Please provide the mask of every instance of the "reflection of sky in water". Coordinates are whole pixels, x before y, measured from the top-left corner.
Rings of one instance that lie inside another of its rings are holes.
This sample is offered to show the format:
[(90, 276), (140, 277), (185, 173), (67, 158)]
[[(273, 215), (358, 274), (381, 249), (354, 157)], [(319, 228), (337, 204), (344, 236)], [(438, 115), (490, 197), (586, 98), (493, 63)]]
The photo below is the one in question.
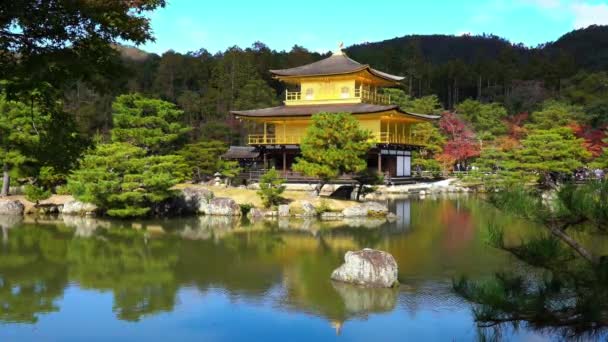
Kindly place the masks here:
[[(418, 297), (412, 294), (402, 293), (394, 310), (387, 313), (374, 314), (345, 322), (337, 335), (335, 325), (329, 324), (324, 318), (308, 313), (280, 310), (271, 299), (251, 299), (245, 296), (231, 297), (218, 288), (203, 292), (193, 288), (182, 288), (178, 294), (178, 304), (171, 313), (161, 313), (145, 317), (137, 323), (116, 320), (112, 308), (112, 294), (79, 289), (74, 286), (66, 289), (64, 296), (57, 303), (62, 309), (61, 314), (43, 315), (36, 326), (23, 324), (0, 327), (0, 337), (5, 341), (129, 341), (138, 340), (161, 341), (270, 340), (307, 341), (314, 340), (391, 341), (395, 340), (428, 341), (450, 340), (463, 341), (475, 340), (477, 335), (469, 308), (456, 298), (444, 297), (450, 302), (437, 307), (436, 300), (427, 296)], [(522, 332), (509, 336), (516, 339), (528, 340), (533, 334)]]
[[(489, 220), (501, 220), (509, 224), (515, 236), (520, 236), (527, 226), (490, 210), (479, 201), (468, 199), (438, 200), (389, 200), (389, 207), (399, 217), (395, 222), (383, 223), (353, 220), (350, 227), (337, 222), (322, 223), (309, 221), (261, 222), (251, 225), (245, 222), (210, 218), (156, 221), (140, 223), (114, 222), (69, 217), (62, 225), (18, 227), (6, 230), (1, 257), (11, 256), (15, 262), (26, 262), (23, 267), (11, 268), (0, 261), (0, 305), (5, 282), (25, 285), (32, 284), (34, 290), (53, 284), (58, 290), (47, 292), (58, 311), (48, 313), (34, 312), (37, 324), (0, 324), (0, 341), (15, 341), (252, 340), (412, 340), (476, 340), (478, 332), (473, 320), (470, 306), (452, 292), (451, 279), (464, 274), (474, 277), (486, 277), (514, 265), (506, 255), (485, 245), (483, 228)], [(329, 272), (340, 264), (345, 250), (372, 247), (392, 252), (399, 265), (399, 278), (402, 284), (398, 290), (365, 290), (333, 284), (329, 281)], [(149, 234), (138, 233), (107, 237), (99, 232), (116, 225), (132, 227), (148, 227)], [(504, 336), (520, 340), (543, 337), (534, 333), (506, 331)], [(22, 256), (13, 248), (24, 241)], [(19, 294), (10, 292), (9, 299), (20, 299)], [(132, 321), (120, 320), (130, 316)], [(139, 262), (147, 266), (138, 268)]]

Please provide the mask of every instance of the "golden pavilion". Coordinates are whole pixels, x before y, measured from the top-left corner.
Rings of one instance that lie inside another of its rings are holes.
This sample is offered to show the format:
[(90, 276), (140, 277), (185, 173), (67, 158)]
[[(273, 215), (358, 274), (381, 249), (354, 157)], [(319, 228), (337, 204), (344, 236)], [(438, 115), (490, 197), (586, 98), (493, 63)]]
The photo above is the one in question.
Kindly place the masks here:
[[(381, 88), (396, 86), (404, 78), (376, 70), (368, 65), (359, 63), (349, 58), (340, 48), (329, 57), (313, 63), (288, 69), (270, 70), (275, 78), (287, 84), (288, 88), (285, 93), (284, 105), (275, 107), (231, 112), (237, 119), (249, 121), (253, 131), (246, 138), (247, 144), (262, 156), (264, 167), (274, 167), (282, 172), (289, 181), (306, 178), (291, 171), (291, 166), (299, 154), (299, 144), (311, 119), (312, 115), (321, 112), (345, 112), (353, 114), (363, 128), (371, 131), (374, 135), (373, 146), (368, 153), (367, 158), (368, 167), (385, 174), (385, 179), (399, 180), (411, 177), (411, 152), (422, 145), (412, 134), (412, 126), (418, 123), (435, 120), (439, 116), (410, 113), (391, 103), (388, 95), (382, 94)], [(342, 178), (349, 179), (348, 174)]]

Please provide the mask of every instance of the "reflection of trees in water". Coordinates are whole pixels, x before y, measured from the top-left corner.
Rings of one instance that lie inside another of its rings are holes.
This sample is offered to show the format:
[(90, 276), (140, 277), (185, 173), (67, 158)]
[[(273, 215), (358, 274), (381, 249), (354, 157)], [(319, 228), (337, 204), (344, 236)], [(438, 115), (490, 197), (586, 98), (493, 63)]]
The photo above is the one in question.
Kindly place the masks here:
[[(564, 185), (550, 198), (544, 197), (536, 191), (525, 189), (517, 189), (493, 195), (489, 200), (499, 208), (513, 213), (536, 223), (539, 229), (536, 235), (514, 244), (506, 242), (504, 232), (511, 227), (495, 223), (488, 227), (489, 242), (495, 247), (506, 251), (530, 267), (521, 272), (510, 271), (497, 274), (494, 278), (486, 281), (472, 281), (462, 278), (454, 283), (455, 290), (466, 299), (477, 304), (473, 312), (480, 328), (491, 328), (490, 335), (495, 334), (500, 337), (500, 330), (504, 327), (516, 328), (521, 325), (558, 336), (566, 340), (605, 340), (608, 335), (608, 259), (604, 249), (594, 250), (584, 243), (585, 239), (578, 239), (575, 230), (595, 233), (608, 224), (606, 220), (606, 199), (608, 195), (608, 182), (592, 182), (581, 186)], [(605, 242), (606, 236), (595, 235)]]
[(93, 238), (76, 238), (70, 242), (67, 260), (70, 266), (70, 279), (78, 281), (81, 287), (107, 290), (111, 290), (114, 294), (114, 309), (120, 319), (131, 320), (139, 320), (143, 315), (165, 311), (171, 311), (175, 303), (175, 296), (179, 286), (176, 282), (173, 269), (178, 260), (179, 239), (169, 237), (162, 239), (147, 239), (144, 232), (131, 229), (110, 229), (104, 230)]
[(460, 205), (460, 201), (456, 201), (456, 205), (453, 205), (453, 202), (447, 202), (442, 205), (440, 211), (441, 223), (444, 227), (445, 231), (443, 235), (443, 245), (445, 250), (453, 253), (466, 247), (474, 236), (475, 228), (470, 210)]
[[(192, 284), (203, 290), (219, 286), (232, 295), (245, 294), (249, 300), (261, 297), (278, 284), (285, 285), (287, 298), (282, 298), (299, 310), (310, 311), (341, 322), (352, 316), (348, 308), (357, 305), (345, 301), (329, 282), (329, 274), (341, 261), (345, 251), (375, 244), (381, 235), (377, 230), (358, 228), (334, 228), (309, 222), (309, 227), (303, 227), (294, 221), (296, 229), (280, 230), (275, 222), (263, 222), (254, 227), (243, 227), (240, 221), (204, 218), (185, 219), (178, 223), (148, 222), (137, 223), (70, 217), (61, 224), (49, 225), (42, 230), (37, 226), (13, 229), (7, 235), (0, 264), (0, 273), (2, 281), (2, 301), (7, 309), (3, 313), (3, 321), (35, 321), (37, 313), (59, 309), (52, 302), (62, 294), (69, 281), (77, 281), (82, 288), (112, 291), (114, 295), (114, 308), (119, 319), (137, 320), (146, 315), (174, 309), (176, 292), (181, 286)], [(151, 227), (177, 233), (154, 238), (146, 229)], [(347, 300), (352, 301), (354, 297), (351, 293)]]
[[(119, 319), (134, 320), (160, 312), (173, 310), (177, 291), (184, 286), (194, 286), (203, 291), (219, 287), (232, 298), (244, 298), (249, 301), (274, 299), (281, 308), (318, 315), (338, 325), (354, 317), (360, 317), (372, 312), (391, 311), (395, 304), (390, 297), (373, 292), (338, 289), (328, 280), (331, 272), (342, 263), (345, 251), (369, 247), (387, 250), (396, 255), (401, 271), (418, 270), (438, 261), (432, 256), (443, 230), (438, 203), (416, 203), (416, 210), (411, 212), (412, 226), (405, 231), (381, 220), (378, 228), (369, 228), (379, 223), (373, 220), (334, 221), (296, 220), (282, 221), (263, 220), (252, 224), (245, 220), (222, 217), (194, 217), (185, 219), (155, 220), (136, 222), (107, 220), (91, 218), (69, 218), (60, 224), (50, 225), (44, 229), (31, 229), (32, 239), (38, 239), (42, 257), (36, 257), (41, 269), (56, 270), (47, 274), (40, 272), (31, 273), (27, 266), (20, 270), (29, 277), (57, 277), (55, 298), (59, 297), (68, 281), (76, 281), (84, 288), (112, 291), (114, 298), (114, 309)], [(413, 311), (420, 302), (426, 303), (441, 296), (428, 293), (428, 297), (408, 296), (403, 304)], [(16, 256), (26, 256), (29, 252), (25, 245), (11, 251)], [(268, 297), (278, 286), (282, 287), (281, 296), (274, 298)], [(8, 244), (16, 237), (12, 232), (23, 230), (18, 228), (8, 232)], [(49, 309), (28, 305), (35, 314)], [(0, 274), (7, 275), (7, 269), (0, 267)], [(43, 234), (52, 234), (44, 239)]]
[(6, 239), (0, 248), (0, 322), (16, 322), (33, 323), (37, 322), (39, 314), (60, 310), (54, 302), (63, 295), (63, 289), (68, 284), (67, 267), (65, 263), (66, 247), (70, 235), (56, 230), (48, 230), (37, 227), (25, 226), (8, 230), (8, 224), (4, 220), (3, 227)]

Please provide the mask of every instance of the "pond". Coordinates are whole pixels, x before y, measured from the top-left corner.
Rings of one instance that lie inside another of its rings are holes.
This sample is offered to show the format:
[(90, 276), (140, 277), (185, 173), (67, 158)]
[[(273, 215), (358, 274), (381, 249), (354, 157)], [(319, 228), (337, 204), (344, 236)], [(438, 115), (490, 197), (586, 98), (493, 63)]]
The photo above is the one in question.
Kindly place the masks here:
[[(7, 218), (0, 220), (3, 226), (0, 262), (0, 341), (32, 341), (235, 340), (435, 340), (477, 340), (487, 333), (476, 327), (471, 305), (452, 292), (452, 280), (462, 275), (475, 279), (491, 277), (497, 272), (524, 267), (509, 255), (486, 244), (486, 224), (498, 220), (508, 224), (508, 238), (515, 240), (536, 232), (538, 228), (500, 213), (476, 197), (449, 198), (391, 200), (388, 207), (400, 217), (394, 222), (368, 220), (344, 222), (290, 221), (250, 223), (246, 220), (207, 217), (131, 222), (69, 217), (8, 222)], [(344, 252), (366, 247), (381, 249), (392, 253), (399, 266), (400, 287), (396, 289), (364, 289), (331, 282), (328, 275), (342, 263)], [(500, 336), (511, 340), (550, 339), (554, 336), (520, 327), (504, 328)], [(589, 244), (598, 240), (588, 236)]]

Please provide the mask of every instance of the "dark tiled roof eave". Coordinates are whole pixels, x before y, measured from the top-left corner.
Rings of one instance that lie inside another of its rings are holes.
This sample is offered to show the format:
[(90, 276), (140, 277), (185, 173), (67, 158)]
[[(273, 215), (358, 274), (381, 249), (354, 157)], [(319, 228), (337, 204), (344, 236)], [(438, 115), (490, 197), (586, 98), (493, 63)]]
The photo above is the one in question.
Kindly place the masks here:
[(341, 112), (345, 112), (353, 114), (370, 114), (394, 110), (406, 115), (425, 120), (436, 120), (440, 116), (412, 113), (402, 110), (396, 105), (381, 105), (360, 103), (354, 104), (335, 104), (313, 105), (287, 106), (283, 106), (273, 107), (251, 110), (235, 111), (231, 111), (232, 114), (238, 116), (252, 118), (277, 117), (289, 117), (310, 116), (317, 113), (324, 112), (331, 112), (336, 113)]

